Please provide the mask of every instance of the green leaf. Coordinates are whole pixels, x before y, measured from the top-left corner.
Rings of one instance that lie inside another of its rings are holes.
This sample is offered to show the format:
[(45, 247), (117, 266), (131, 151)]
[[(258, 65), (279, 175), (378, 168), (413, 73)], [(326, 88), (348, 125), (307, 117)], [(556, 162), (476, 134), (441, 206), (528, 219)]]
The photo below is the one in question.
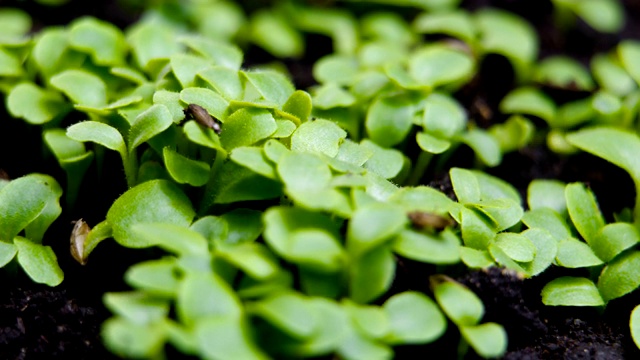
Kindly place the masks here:
[(622, 29), (625, 20), (624, 9), (622, 5), (617, 1), (603, 0), (592, 0), (585, 2), (582, 1), (576, 2), (575, 9), (577, 15), (592, 27), (598, 31), (608, 33), (616, 33)]
[(266, 225), (264, 236), (267, 243), (274, 251), (287, 260), (323, 272), (333, 272), (339, 269), (343, 264), (344, 251), (338, 241), (338, 235), (336, 225), (325, 215), (297, 208), (273, 207), (266, 211), (263, 219)]
[(544, 59), (537, 67), (534, 79), (538, 82), (562, 88), (589, 91), (593, 90), (594, 86), (593, 81), (589, 73), (580, 63), (570, 57), (562, 56), (553, 56)]
[[(241, 67), (243, 60), (243, 53), (237, 46), (224, 40), (220, 40), (207, 36), (197, 35), (184, 35), (179, 38), (179, 41), (188, 47), (201, 55), (213, 60), (215, 64), (221, 67), (233, 70), (237, 74), (237, 70)], [(221, 16), (225, 16), (223, 11), (219, 11), (216, 15)], [(208, 18), (208, 22), (212, 22), (212, 19)], [(226, 5), (219, 4), (221, 8)]]
[(375, 142), (384, 147), (391, 147), (403, 141), (410, 131), (413, 124), (414, 107), (411, 101), (405, 96), (380, 96), (371, 105), (368, 110), (365, 122), (366, 129), (371, 139)]
[(567, 185), (565, 189), (565, 196), (567, 205), (567, 209), (573, 223), (580, 234), (584, 239), (589, 245), (597, 233), (605, 224), (603, 216), (598, 207), (594, 194), (581, 183), (573, 183)]
[(557, 242), (548, 232), (541, 229), (529, 229), (521, 233), (532, 242), (535, 247), (536, 255), (532, 262), (521, 265), (527, 271), (527, 275), (532, 276), (532, 277), (538, 275), (548, 268), (554, 261), (556, 257), (558, 249), (557, 246)]
[(337, 84), (335, 83), (328, 83), (314, 89), (313, 106), (319, 109), (329, 109), (337, 107), (350, 107), (356, 102), (356, 98)]
[(104, 338), (106, 347), (113, 352), (122, 356), (139, 357), (150, 357), (157, 356), (162, 350), (166, 337), (166, 328), (157, 324), (142, 325), (133, 323), (125, 319), (119, 317), (115, 317), (107, 320), (102, 326), (102, 337)]
[(255, 172), (233, 162), (226, 162), (216, 173), (213, 182), (217, 185), (212, 196), (213, 203), (222, 204), (248, 200), (259, 200), (275, 198), (282, 195), (282, 184), (255, 173)]
[(522, 222), (530, 228), (538, 228), (546, 230), (553, 236), (556, 241), (562, 241), (572, 236), (570, 229), (563, 218), (555, 211), (549, 208), (540, 208), (528, 211), (522, 217)]
[(129, 285), (135, 288), (140, 289), (151, 294), (170, 297), (175, 297), (177, 294), (177, 290), (179, 283), (177, 272), (177, 264), (174, 257), (168, 257), (158, 260), (153, 260), (142, 262), (135, 264), (128, 269), (124, 276), (125, 282)]
[(98, 65), (110, 66), (124, 64), (127, 50), (127, 45), (124, 37), (119, 29), (110, 23), (98, 20), (94, 18), (85, 17), (73, 22), (69, 31), (69, 43), (71, 47), (90, 54), (94, 62)]
[(344, 301), (343, 306), (354, 326), (354, 330), (367, 337), (373, 339), (380, 339), (389, 333), (389, 320), (387, 315), (381, 307), (373, 305), (363, 305), (355, 304), (350, 301)]
[(349, 360), (354, 359), (393, 359), (393, 352), (390, 346), (371, 339), (364, 334), (362, 334), (351, 327), (347, 327), (347, 332), (344, 336), (337, 351), (337, 353), (341, 358)]
[(603, 226), (592, 239), (590, 247), (599, 258), (606, 262), (610, 261), (625, 250), (630, 248), (640, 242), (640, 235), (637, 229), (634, 225), (627, 223), (614, 223)]
[(461, 224), (461, 228), (462, 238), (466, 246), (479, 250), (485, 250), (490, 243), (492, 242), (496, 235), (492, 225), (487, 218), (476, 211), (467, 208), (463, 208), (460, 217), (457, 221)]
[(160, 300), (140, 292), (123, 292), (121, 293), (105, 293), (103, 297), (103, 302), (110, 311), (124, 318), (132, 323), (143, 325), (152, 324), (168, 316), (169, 308), (169, 303), (165, 300)]
[(277, 165), (277, 172), (283, 182), (289, 190), (300, 191), (311, 191), (324, 189), (329, 185), (332, 175), (331, 171), (328, 165), (320, 158), (314, 154), (292, 152), (284, 156)]
[(247, 243), (234, 246), (224, 246), (216, 248), (216, 255), (242, 270), (250, 276), (256, 279), (263, 280), (276, 276), (280, 270), (277, 259), (267, 249), (264, 245), (253, 243)]
[(147, 22), (139, 23), (130, 30), (127, 35), (127, 40), (133, 51), (138, 66), (146, 71), (150, 71), (154, 60), (163, 59), (167, 59), (173, 54), (179, 52), (180, 48), (180, 44), (175, 39), (175, 31), (169, 26), (160, 22)]
[(451, 142), (444, 140), (440, 139), (436, 137), (423, 132), (418, 132), (416, 135), (416, 141), (420, 148), (426, 152), (434, 154), (439, 154), (444, 152), (451, 147)]
[(291, 82), (283, 75), (274, 71), (253, 71), (251, 72), (243, 72), (244, 77), (251, 83), (262, 97), (266, 101), (274, 104), (279, 107), (285, 104), (289, 97), (294, 93), (295, 89)]
[(335, 157), (338, 153), (340, 145), (347, 135), (345, 131), (333, 122), (321, 119), (313, 121), (304, 123), (298, 127), (291, 137), (291, 151), (306, 152), (324, 154), (330, 157)]
[(210, 168), (208, 164), (204, 162), (190, 159), (165, 146), (163, 150), (163, 155), (164, 163), (168, 172), (175, 181), (181, 184), (188, 184), (196, 187), (205, 185), (209, 179)]
[(356, 256), (361, 255), (379, 246), (385, 242), (389, 241), (401, 231), (408, 221), (405, 213), (401, 208), (387, 204), (373, 204), (357, 209), (353, 215), (347, 229), (347, 248), (352, 255)]
[(170, 111), (172, 115), (174, 123), (178, 123), (184, 119), (185, 119), (184, 107), (180, 100), (180, 93), (164, 90), (158, 90), (153, 93), (153, 104), (161, 104), (167, 107)]
[(545, 94), (537, 89), (529, 87), (521, 87), (512, 91), (504, 97), (500, 104), (500, 111), (509, 114), (523, 114), (536, 116), (546, 121), (548, 124), (553, 125), (556, 117), (556, 104)]
[(600, 306), (605, 304), (595, 284), (590, 280), (586, 278), (574, 277), (561, 277), (551, 281), (545, 285), (541, 292), (543, 305), (552, 306)]
[(477, 325), (484, 314), (484, 307), (481, 300), (470, 290), (461, 284), (445, 278), (440, 282), (436, 284), (433, 291), (435, 298), (439, 305), (445, 313), (456, 325), (461, 326), (465, 325), (470, 326)]
[(497, 235), (495, 241), (495, 245), (501, 248), (502, 251), (513, 260), (519, 262), (532, 262), (536, 254), (537, 247), (526, 237), (520, 234), (504, 232)]
[(431, 342), (442, 336), (445, 331), (447, 326), (446, 319), (433, 300), (419, 292), (407, 291), (390, 297), (384, 304), (383, 308), (389, 319), (390, 327), (390, 333), (385, 340), (392, 344), (422, 344)]
[(204, 318), (211, 317), (233, 318), (237, 319), (241, 317), (243, 311), (242, 306), (235, 293), (228, 284), (217, 275), (213, 273), (194, 273), (188, 272), (185, 276), (180, 284), (176, 301), (176, 312), (179, 319), (187, 325), (191, 325), (196, 324)]
[(488, 131), (491, 136), (496, 140), (502, 153), (516, 151), (528, 145), (533, 139), (535, 127), (531, 121), (524, 117), (519, 115), (512, 115), (504, 123), (496, 124), (490, 127)]
[(3, 267), (11, 261), (15, 256), (18, 250), (16, 246), (12, 243), (7, 242), (3, 241), (0, 241), (0, 268)]
[(313, 297), (308, 300), (308, 304), (313, 308), (313, 312), (317, 314), (316, 328), (313, 335), (298, 346), (293, 345), (295, 353), (301, 356), (312, 356), (326, 354), (335, 351), (338, 346), (345, 338), (348, 330), (351, 326), (345, 312), (342, 307), (333, 301), (319, 297)]
[(271, 179), (276, 179), (276, 174), (273, 165), (266, 157), (261, 147), (237, 147), (230, 153), (230, 159), (239, 164), (259, 174)]
[(187, 104), (196, 104), (201, 106), (216, 119), (226, 119), (227, 111), (229, 104), (229, 102), (220, 95), (214, 91), (206, 88), (189, 87), (183, 89), (180, 93), (180, 100)]
[(514, 65), (517, 75), (522, 78), (528, 70), (528, 66), (534, 62), (538, 55), (538, 39), (535, 31), (532, 26), (523, 19), (512, 13), (501, 10), (487, 8), (479, 11), (474, 14), (476, 25), (480, 34), (480, 47), (483, 53), (494, 53), (503, 55), (510, 59)]
[(617, 52), (619, 58), (621, 63), (628, 73), (636, 82), (636, 83), (640, 84), (640, 67), (637, 62), (640, 57), (640, 42), (632, 40), (627, 40), (622, 42), (618, 45)]
[[(635, 81), (625, 69), (617, 58), (607, 54), (595, 54), (591, 61), (591, 70), (596, 81), (606, 90), (619, 96), (623, 96), (632, 92), (637, 86)], [(640, 76), (640, 71), (636, 74)], [(631, 63), (630, 66), (636, 66)]]
[(171, 70), (184, 89), (195, 84), (194, 82), (198, 73), (214, 65), (210, 60), (209, 60), (200, 56), (182, 53), (176, 53), (171, 55), (170, 60)]
[(195, 332), (197, 341), (201, 352), (207, 359), (226, 360), (244, 359), (249, 360), (266, 360), (270, 358), (265, 354), (254, 344), (251, 334), (251, 330), (244, 320), (229, 316), (224, 317), (216, 317), (203, 319), (197, 323)]
[(214, 130), (208, 127), (204, 127), (197, 124), (194, 120), (190, 120), (184, 124), (183, 129), (185, 134), (188, 139), (195, 143), (212, 149), (224, 151), (220, 142), (218, 134), (216, 134)]
[(497, 165), (502, 161), (502, 156), (499, 143), (486, 131), (479, 129), (471, 129), (459, 136), (459, 139), (464, 143), (473, 149), (478, 158), (485, 164), (492, 167)]
[(24, 82), (17, 85), (11, 89), (6, 99), (8, 112), (13, 116), (19, 118), (23, 118), (31, 124), (37, 125), (44, 124), (52, 120), (62, 113), (66, 111), (66, 106), (62, 98), (58, 93), (51, 91), (42, 89), (33, 83)]
[(359, 69), (358, 60), (354, 57), (349, 55), (335, 54), (330, 54), (319, 59), (313, 66), (313, 77), (319, 82), (323, 84), (349, 85), (352, 84)]
[(477, 178), (473, 172), (462, 168), (451, 168), (449, 173), (454, 191), (457, 198), (460, 203), (471, 203), (480, 201), (481, 197), (481, 192), (480, 185)]
[(636, 306), (633, 310), (631, 314), (630, 321), (630, 327), (631, 333), (633, 340), (636, 345), (636, 346), (640, 348), (640, 306)]
[(566, 214), (566, 202), (564, 197), (566, 184), (558, 180), (539, 179), (535, 179), (529, 183), (527, 190), (527, 201), (529, 208), (533, 210), (543, 208), (548, 208), (553, 210), (560, 214)]
[(294, 29), (282, 13), (276, 11), (263, 9), (254, 13), (250, 22), (250, 32), (252, 41), (273, 55), (278, 58), (300, 57), (304, 51), (304, 40), (299, 32)]
[(140, 145), (167, 129), (173, 122), (172, 116), (169, 110), (166, 106), (159, 104), (152, 106), (145, 111), (139, 114), (131, 126), (128, 136), (128, 150), (131, 152)]
[(488, 358), (495, 358), (500, 357), (507, 351), (507, 334), (505, 330), (501, 325), (494, 323), (485, 323), (480, 325), (470, 326), (460, 326), (460, 332), (462, 336), (481, 357)]
[(26, 34), (31, 29), (32, 23), (29, 14), (19, 9), (4, 7), (0, 12), (0, 33), (4, 37), (17, 36)]
[(640, 285), (640, 275), (638, 271), (640, 268), (640, 251), (630, 251), (616, 258), (607, 265), (603, 270), (598, 280), (598, 288), (603, 299), (607, 302), (620, 297), (637, 289)]
[(17, 259), (21, 266), (33, 281), (46, 284), (50, 286), (57, 286), (62, 282), (64, 275), (57, 262), (57, 258), (51, 247), (34, 243), (25, 238), (17, 236), (12, 240), (17, 249)]
[(494, 265), (495, 262), (488, 250), (478, 250), (470, 247), (460, 246), (460, 257), (463, 263), (470, 268), (486, 268)]
[(349, 292), (350, 298), (359, 303), (369, 303), (385, 293), (390, 287), (394, 278), (396, 265), (394, 257), (389, 248), (385, 246), (378, 246), (350, 262), (349, 275)]
[(421, 84), (434, 88), (440, 86), (458, 82), (468, 79), (472, 75), (475, 65), (472, 58), (467, 54), (454, 48), (443, 45), (430, 45), (415, 51), (409, 59), (409, 72), (414, 80)]
[(231, 150), (237, 147), (251, 145), (272, 135), (277, 129), (277, 125), (274, 118), (269, 111), (263, 109), (251, 108), (242, 108), (228, 117), (224, 123), (224, 127), (220, 139), (223, 146), (226, 150)]
[(108, 148), (119, 152), (122, 156), (126, 156), (127, 152), (126, 146), (121, 134), (113, 127), (109, 125), (95, 121), (85, 121), (74, 124), (67, 129), (67, 136), (72, 139), (83, 142), (92, 141)]
[(307, 92), (300, 90), (296, 90), (289, 98), (282, 108), (283, 111), (294, 116), (301, 122), (306, 122), (309, 118), (311, 114), (312, 108), (312, 101), (311, 97)]
[(102, 79), (91, 73), (83, 70), (71, 69), (58, 74), (51, 78), (51, 84), (56, 88), (61, 91), (72, 100), (75, 104), (92, 107), (100, 107), (107, 104), (106, 85)]
[(152, 223), (161, 222), (188, 227), (195, 215), (194, 211), (189, 200), (176, 185), (165, 180), (152, 180), (140, 184), (128, 190), (115, 201), (107, 213), (107, 220), (113, 228), (113, 236), (116, 241), (125, 246), (132, 247), (145, 247), (153, 245), (136, 235), (132, 227), (139, 223)]
[(180, 256), (192, 255), (197, 256), (208, 257), (208, 242), (203, 236), (195, 231), (182, 226), (168, 223), (138, 223), (132, 225), (131, 229), (139, 239), (146, 241), (150, 245), (158, 246), (168, 251), (176, 254)]
[(386, 149), (367, 139), (363, 139), (360, 145), (366, 151), (370, 151), (372, 155), (364, 164), (364, 168), (365, 168), (381, 176), (386, 179), (391, 179), (400, 173), (404, 165), (404, 157), (401, 152), (395, 149)]
[(54, 179), (49, 180), (44, 175), (32, 174), (11, 181), (0, 189), (0, 217), (4, 221), (0, 225), (0, 241), (10, 242), (24, 229), (31, 223), (35, 221), (50, 201), (57, 185), (48, 183)]
[(451, 97), (442, 93), (431, 93), (424, 102), (425, 106), (424, 115), (422, 120), (422, 124), (426, 132), (442, 139), (449, 139), (454, 135), (464, 129), (467, 121), (467, 116), (465, 111), (459, 103)]
[[(259, 237), (262, 232), (264, 227), (261, 218), (262, 214), (260, 211), (251, 209), (237, 208), (226, 213), (221, 216), (221, 219), (225, 221), (227, 225), (227, 235), (223, 242), (226, 245), (234, 245), (253, 242)], [(220, 243), (216, 242), (217, 246), (223, 243)]]
[(7, 50), (0, 48), (0, 76), (7, 77), (19, 77), (24, 75), (24, 71), (21, 59), (17, 55)]
[(289, 335), (297, 339), (303, 339), (308, 338), (313, 334), (316, 329), (318, 320), (318, 315), (309, 300), (297, 293), (288, 292), (278, 294), (248, 305), (248, 311), (253, 314), (258, 315)]
[(445, 214), (453, 207), (455, 203), (443, 193), (429, 186), (418, 186), (414, 187), (403, 187), (390, 198), (389, 201), (400, 205), (408, 212), (415, 211), (419, 211), (428, 213)]
[(470, 13), (461, 9), (460, 10), (437, 12), (425, 12), (418, 15), (413, 22), (413, 28), (419, 33), (423, 33), (432, 34), (432, 33), (449, 35), (460, 39), (469, 44), (473, 43), (476, 39), (476, 27), (471, 18)]
[(572, 145), (606, 160), (620, 167), (629, 173), (636, 183), (640, 181), (640, 159), (636, 156), (640, 151), (640, 140), (636, 134), (628, 132), (624, 130), (604, 127), (595, 127), (581, 130), (568, 135), (567, 139)]
[(394, 241), (392, 247), (394, 252), (402, 256), (410, 259), (428, 263), (441, 264), (450, 264), (460, 262), (459, 246), (460, 248), (460, 239), (451, 231), (445, 231), (435, 234), (423, 233), (410, 230), (403, 230)]
[(241, 79), (240, 74), (237, 70), (221, 66), (214, 66), (201, 71), (196, 75), (200, 78), (227, 100), (238, 100), (242, 98), (244, 91)]
[(574, 238), (569, 238), (563, 240), (558, 243), (558, 250), (556, 258), (558, 265), (569, 268), (574, 268), (595, 266), (603, 264), (602, 260), (598, 258), (588, 244)]

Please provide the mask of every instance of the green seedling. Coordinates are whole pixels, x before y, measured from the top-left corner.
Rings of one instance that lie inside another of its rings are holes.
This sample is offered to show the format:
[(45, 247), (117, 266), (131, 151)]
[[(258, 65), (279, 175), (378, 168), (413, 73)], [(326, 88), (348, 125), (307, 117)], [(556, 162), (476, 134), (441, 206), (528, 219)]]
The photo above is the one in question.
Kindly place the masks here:
[(63, 273), (57, 263), (57, 258), (50, 247), (42, 245), (43, 238), (47, 229), (57, 218), (62, 210), (59, 204), (59, 199), (62, 194), (62, 190), (56, 181), (48, 175), (36, 174), (31, 174), (8, 182), (0, 188), (0, 219), (3, 219), (0, 229), (0, 265), (4, 267), (15, 258), (22, 268), (34, 281), (52, 286), (60, 284), (63, 279)]
[(615, 33), (619, 31), (624, 24), (624, 11), (622, 5), (618, 0), (598, 0), (586, 2), (571, 0), (554, 0), (555, 14), (557, 21), (560, 25), (567, 26), (575, 22), (575, 18), (578, 17), (584, 21), (597, 31), (608, 33)]
[(503, 327), (495, 323), (480, 323), (484, 314), (484, 307), (480, 299), (470, 290), (449, 278), (439, 275), (434, 275), (430, 279), (436, 301), (450, 320), (458, 327), (462, 338), (460, 347), (461, 357), (470, 345), (477, 354), (485, 358), (500, 357), (507, 349), (507, 336)]

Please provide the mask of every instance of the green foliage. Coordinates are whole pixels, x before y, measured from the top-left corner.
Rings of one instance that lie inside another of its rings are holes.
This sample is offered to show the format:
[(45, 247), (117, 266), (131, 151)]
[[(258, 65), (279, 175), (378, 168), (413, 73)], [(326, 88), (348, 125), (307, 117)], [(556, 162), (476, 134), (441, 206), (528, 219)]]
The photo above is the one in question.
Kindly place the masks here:
[(0, 189), (0, 216), (3, 220), (0, 226), (0, 244), (1, 248), (0, 265), (4, 266), (15, 257), (22, 268), (34, 281), (52, 286), (60, 284), (63, 279), (63, 274), (57, 263), (57, 259), (50, 247), (41, 244), (46, 231), (63, 210), (58, 203), (63, 191), (56, 181), (50, 176), (39, 174), (31, 174), (11, 181)]
[[(233, 1), (158, 3), (127, 30), (87, 16), (62, 27), (45, 28), (29, 38), (31, 20), (25, 12), (0, 9), (0, 85), (9, 115), (42, 131), (42, 139), (67, 176), (65, 207), (72, 207), (83, 191), (85, 172), (95, 165), (98, 174), (120, 174), (121, 170), (104, 168), (104, 147), (119, 154), (127, 185), (94, 229), (79, 221), (81, 229), (71, 235), (75, 258), (84, 264), (100, 242), (111, 238), (127, 248), (158, 247), (164, 256), (133, 265), (124, 276), (131, 292), (105, 294), (104, 303), (115, 315), (102, 325), (105, 345), (122, 357), (163, 358), (165, 343), (190, 356), (215, 359), (255, 359), (336, 356), (347, 359), (392, 358), (394, 346), (435, 342), (447, 331), (447, 318), (456, 326), (462, 339), (460, 357), (469, 346), (482, 358), (500, 357), (506, 351), (507, 335), (500, 324), (481, 323), (485, 307), (473, 292), (443, 276), (432, 277), (433, 297), (414, 291), (394, 292), (393, 280), (402, 258), (437, 265), (438, 272), (500, 265), (525, 277), (538, 276), (551, 266), (568, 269), (586, 268), (591, 277), (562, 276), (549, 282), (542, 291), (542, 303), (553, 306), (601, 306), (640, 287), (637, 222), (606, 223), (595, 196), (584, 184), (535, 179), (528, 187), (526, 212), (518, 189), (480, 169), (500, 165), (504, 154), (547, 141), (548, 148), (564, 155), (584, 150), (624, 168), (639, 185), (637, 118), (640, 107), (640, 48), (634, 40), (623, 41), (612, 53), (595, 55), (588, 70), (575, 60), (560, 55), (538, 60), (538, 40), (532, 26), (516, 15), (497, 9), (462, 10), (458, 1), (375, 1), (420, 10), (411, 25), (397, 13), (372, 11), (373, 3), (357, 19), (349, 5), (331, 8), (286, 1), (245, 14)], [(0, 266), (15, 260), (34, 281), (57, 286), (63, 277), (51, 248), (42, 245), (46, 231), (61, 213), (61, 189), (51, 176), (32, 174), (10, 181), (0, 180)], [(468, 108), (459, 101), (471, 87), (484, 58), (491, 53), (506, 57), (516, 72), (516, 85), (498, 104), (506, 120), (500, 123), (478, 103)], [(281, 63), (247, 69), (240, 46), (258, 46), (278, 58), (307, 58), (305, 39), (311, 33), (330, 38), (335, 52), (321, 56), (312, 66), (317, 85), (306, 91), (295, 87)], [(576, 15), (599, 32), (616, 32), (623, 23), (619, 3), (612, 0), (553, 1), (559, 25), (569, 24)], [(463, 146), (472, 150), (477, 169), (447, 168), (450, 157)], [(424, 184), (448, 170), (456, 200)], [(556, 104), (548, 88), (582, 92), (584, 98)], [(216, 127), (186, 115), (191, 104), (202, 107)], [(638, 314), (631, 314), (632, 335), (638, 339)], [(68, 127), (71, 110), (82, 119)]]

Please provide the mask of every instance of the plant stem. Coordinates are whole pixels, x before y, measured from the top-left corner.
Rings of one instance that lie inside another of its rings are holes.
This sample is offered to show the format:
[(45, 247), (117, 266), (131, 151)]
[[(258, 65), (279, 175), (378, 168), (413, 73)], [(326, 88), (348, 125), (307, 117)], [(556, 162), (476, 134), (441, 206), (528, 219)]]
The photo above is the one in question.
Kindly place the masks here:
[(226, 161), (228, 156), (227, 152), (222, 150), (218, 150), (213, 164), (211, 167), (209, 180), (206, 186), (199, 209), (199, 215), (204, 215), (209, 208), (213, 203), (217, 191), (216, 184), (216, 176), (222, 166)]
[(406, 186), (413, 186), (417, 185), (424, 174), (433, 156), (433, 154), (424, 151), (421, 152), (411, 173), (406, 182)]
[(127, 181), (128, 188), (131, 188), (136, 185), (137, 171), (137, 155), (135, 149), (127, 154), (121, 154), (125, 172), (125, 176)]

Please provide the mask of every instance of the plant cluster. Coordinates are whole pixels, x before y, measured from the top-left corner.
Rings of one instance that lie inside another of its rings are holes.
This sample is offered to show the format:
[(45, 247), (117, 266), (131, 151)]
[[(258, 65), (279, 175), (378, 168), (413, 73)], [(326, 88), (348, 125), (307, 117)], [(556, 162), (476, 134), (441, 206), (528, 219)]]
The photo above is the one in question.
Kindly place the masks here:
[[(9, 115), (41, 129), (43, 142), (65, 172), (65, 180), (37, 173), (0, 182), (0, 266), (18, 263), (34, 281), (56, 286), (64, 278), (53, 251), (42, 244), (47, 229), (63, 211), (60, 200), (65, 185), (63, 206), (74, 207), (87, 169), (95, 162), (103, 173), (119, 174), (119, 170), (100, 168), (109, 150), (118, 153), (127, 185), (97, 225), (78, 220), (71, 234), (71, 254), (84, 265), (101, 242), (112, 239), (126, 248), (163, 248), (165, 256), (133, 265), (123, 278), (132, 291), (105, 294), (104, 303), (115, 315), (103, 325), (104, 342), (114, 353), (130, 357), (161, 358), (167, 343), (184, 353), (210, 359), (258, 359), (336, 354), (345, 359), (393, 358), (393, 346), (436, 342), (451, 325), (457, 328), (463, 345), (485, 358), (501, 356), (507, 348), (507, 334), (501, 325), (482, 321), (485, 307), (473, 292), (446, 276), (451, 269), (503, 266), (525, 277), (535, 277), (550, 267), (589, 268), (591, 277), (561, 277), (549, 282), (542, 291), (542, 303), (552, 306), (602, 306), (640, 287), (639, 201), (607, 225), (593, 194), (584, 184), (535, 179), (529, 186), (526, 205), (515, 187), (481, 169), (499, 165), (504, 154), (536, 142), (545, 142), (551, 150), (566, 156), (583, 150), (622, 167), (640, 187), (640, 139), (634, 131), (640, 107), (640, 41), (624, 41), (611, 53), (594, 56), (590, 71), (575, 60), (557, 55), (538, 61), (538, 41), (533, 27), (516, 15), (498, 9), (462, 10), (456, 1), (378, 1), (425, 10), (410, 21), (395, 13), (369, 11), (359, 18), (344, 7), (323, 7), (287, 0), (246, 15), (238, 5), (225, 1), (162, 2), (124, 31), (97, 18), (83, 17), (64, 27), (48, 27), (32, 35), (29, 15), (14, 9), (0, 9), (0, 85)], [(518, 86), (500, 101), (500, 111), (510, 117), (487, 128), (469, 115), (455, 94), (473, 79), (484, 57), (491, 53), (506, 57), (514, 69)], [(335, 51), (320, 58), (312, 67), (317, 86), (298, 90), (280, 65), (243, 68), (243, 47), (253, 43), (279, 59), (304, 55), (306, 32), (331, 37)], [(559, 26), (570, 26), (576, 15), (598, 31), (618, 32), (622, 19), (620, 4), (611, 0), (554, 1)], [(413, 291), (390, 293), (399, 257), (438, 266), (430, 275), (431, 295)], [(425, 184), (429, 169), (449, 172), (456, 200)], [(472, 149), (479, 169), (447, 168), (447, 161), (463, 146)], [(544, 91), (549, 87), (585, 92), (584, 98), (557, 105)], [(640, 345), (640, 312), (631, 314), (631, 333)], [(67, 125), (69, 115), (80, 113), (84, 120)]]

